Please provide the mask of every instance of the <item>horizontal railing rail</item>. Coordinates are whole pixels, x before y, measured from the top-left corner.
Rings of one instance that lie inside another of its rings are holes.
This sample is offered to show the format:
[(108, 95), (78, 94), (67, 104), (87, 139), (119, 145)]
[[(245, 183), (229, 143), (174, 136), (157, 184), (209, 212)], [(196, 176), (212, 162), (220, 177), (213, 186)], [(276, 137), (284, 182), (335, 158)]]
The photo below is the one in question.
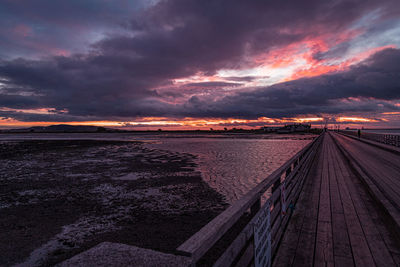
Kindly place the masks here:
[[(400, 147), (400, 135), (387, 134), (373, 133), (362, 131), (361, 130), (360, 137), (362, 138), (386, 144), (395, 146)], [(343, 130), (338, 131), (345, 134), (354, 136), (358, 136), (358, 132), (357, 131)]]
[[(279, 243), (285, 229), (303, 185), (304, 179), (308, 172), (323, 135), (321, 134), (284, 164), (261, 182), (254, 188), (206, 225), (177, 248), (178, 253), (191, 257), (193, 266), (195, 266), (204, 259), (204, 254), (209, 254), (212, 250), (221, 251), (215, 261), (207, 265), (220, 266), (228, 266), (237, 265), (246, 266), (252, 262), (254, 256), (253, 241), (253, 227), (257, 217), (255, 216), (260, 209), (262, 202), (269, 201), (271, 208), (270, 212), (271, 222), (271, 238), (272, 256), (276, 252)], [(215, 244), (220, 241), (227, 233), (235, 228), (245, 217), (249, 222), (235, 231), (240, 233), (233, 238), (230, 238), (228, 244), (225, 244), (223, 249), (216, 249)], [(282, 212), (282, 184), (285, 191), (285, 200), (287, 212)]]

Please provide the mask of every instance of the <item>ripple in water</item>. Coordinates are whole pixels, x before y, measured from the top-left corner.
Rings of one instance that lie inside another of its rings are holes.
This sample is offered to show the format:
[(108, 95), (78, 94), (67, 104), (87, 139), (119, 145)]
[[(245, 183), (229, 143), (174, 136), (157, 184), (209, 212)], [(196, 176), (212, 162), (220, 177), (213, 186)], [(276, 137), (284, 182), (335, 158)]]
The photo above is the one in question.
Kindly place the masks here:
[(163, 149), (179, 152), (188, 153), (199, 156), (197, 162), (204, 179), (209, 185), (225, 196), (228, 202), (232, 203), (241, 197), (283, 164), (302, 148), (311, 141), (312, 136), (302, 136), (301, 138), (285, 139), (266, 139), (224, 138), (171, 138), (165, 139), (161, 138), (159, 143), (148, 145), (154, 148)]

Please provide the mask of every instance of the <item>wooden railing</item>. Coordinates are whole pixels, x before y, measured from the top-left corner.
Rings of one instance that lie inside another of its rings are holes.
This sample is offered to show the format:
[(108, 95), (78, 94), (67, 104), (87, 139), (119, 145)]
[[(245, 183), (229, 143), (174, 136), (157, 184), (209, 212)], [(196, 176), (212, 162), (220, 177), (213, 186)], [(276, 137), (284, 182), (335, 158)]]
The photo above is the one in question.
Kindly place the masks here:
[[(361, 138), (369, 139), (370, 140), (375, 141), (386, 144), (395, 146), (400, 147), (400, 135), (385, 134), (373, 133), (362, 131), (361, 132)], [(349, 135), (358, 136), (358, 135), (357, 131), (343, 130), (338, 131), (342, 133)]]
[[(298, 198), (305, 178), (310, 168), (313, 159), (324, 135), (321, 134), (289, 160), (265, 179), (249, 192), (187, 240), (182, 245), (178, 247), (178, 253), (191, 257), (193, 266), (201, 265), (224, 266), (247, 266), (254, 260), (253, 229), (257, 217), (255, 216), (265, 201), (269, 202), (271, 206), (270, 212), (271, 224), (271, 252), (272, 256), (275, 254), (284, 231), (291, 216), (295, 204)], [(282, 212), (282, 197), (281, 188), (284, 183), (285, 194), (286, 212)], [(208, 255), (214, 255), (214, 260), (210, 263), (207, 259)], [(234, 232), (233, 238), (228, 233)], [(220, 243), (225, 244), (221, 247), (217, 247)], [(223, 243), (223, 239), (229, 240)], [(245, 221), (244, 225), (240, 222)]]

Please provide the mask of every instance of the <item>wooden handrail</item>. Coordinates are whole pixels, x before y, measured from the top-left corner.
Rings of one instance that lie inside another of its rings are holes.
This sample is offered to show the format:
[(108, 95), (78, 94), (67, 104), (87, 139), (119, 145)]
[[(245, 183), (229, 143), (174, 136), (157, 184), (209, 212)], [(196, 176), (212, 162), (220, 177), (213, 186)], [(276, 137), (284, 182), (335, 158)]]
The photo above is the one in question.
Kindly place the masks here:
[[(299, 170), (303, 167), (305, 162), (310, 161), (310, 156), (320, 142), (322, 134), (316, 138), (270, 175), (251, 190), (247, 194), (232, 205), (206, 225), (176, 249), (181, 254), (186, 255), (191, 257), (194, 263), (203, 257), (221, 237), (229, 231), (241, 217), (251, 209), (253, 216), (260, 208), (261, 198), (270, 187), (273, 191), (269, 199), (280, 199), (280, 188), (282, 177), (285, 174), (285, 180), (291, 183), (294, 179), (296, 184), (292, 184), (290, 188), (291, 192), (296, 188), (297, 181), (294, 177), (305, 174)], [(251, 220), (242, 231), (246, 237), (252, 234), (248, 230), (252, 228)], [(295, 199), (292, 195), (287, 197), (291, 199)], [(231, 243), (239, 243), (236, 240)]]
[[(400, 135), (386, 134), (377, 133), (373, 133), (362, 131), (361, 132), (361, 138), (364, 138), (370, 140), (375, 141), (386, 144), (395, 146), (400, 147)], [(343, 130), (341, 130), (338, 132), (354, 136), (358, 136), (357, 131)]]

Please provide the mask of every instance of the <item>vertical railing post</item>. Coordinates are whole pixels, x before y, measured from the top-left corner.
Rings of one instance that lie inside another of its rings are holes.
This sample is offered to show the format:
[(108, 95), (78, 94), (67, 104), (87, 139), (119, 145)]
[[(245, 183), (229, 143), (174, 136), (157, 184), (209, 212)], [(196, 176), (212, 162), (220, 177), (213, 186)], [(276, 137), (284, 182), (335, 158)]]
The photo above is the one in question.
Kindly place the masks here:
[(287, 178), (290, 173), (291, 173), (292, 169), (292, 165), (290, 165), (290, 167), (286, 170), (285, 177), (286, 180), (286, 176)]
[[(271, 195), (273, 195), (276, 190), (280, 190), (281, 179), (282, 175), (281, 175), (273, 185), (271, 189)], [(279, 202), (280, 202), (280, 194), (278, 199), (277, 197), (277, 199), (273, 202), (275, 203), (272, 203), (275, 209), (276, 204)]]
[(255, 216), (256, 213), (260, 210), (261, 206), (261, 198), (258, 198), (256, 202), (252, 205), (250, 209), (251, 217)]

